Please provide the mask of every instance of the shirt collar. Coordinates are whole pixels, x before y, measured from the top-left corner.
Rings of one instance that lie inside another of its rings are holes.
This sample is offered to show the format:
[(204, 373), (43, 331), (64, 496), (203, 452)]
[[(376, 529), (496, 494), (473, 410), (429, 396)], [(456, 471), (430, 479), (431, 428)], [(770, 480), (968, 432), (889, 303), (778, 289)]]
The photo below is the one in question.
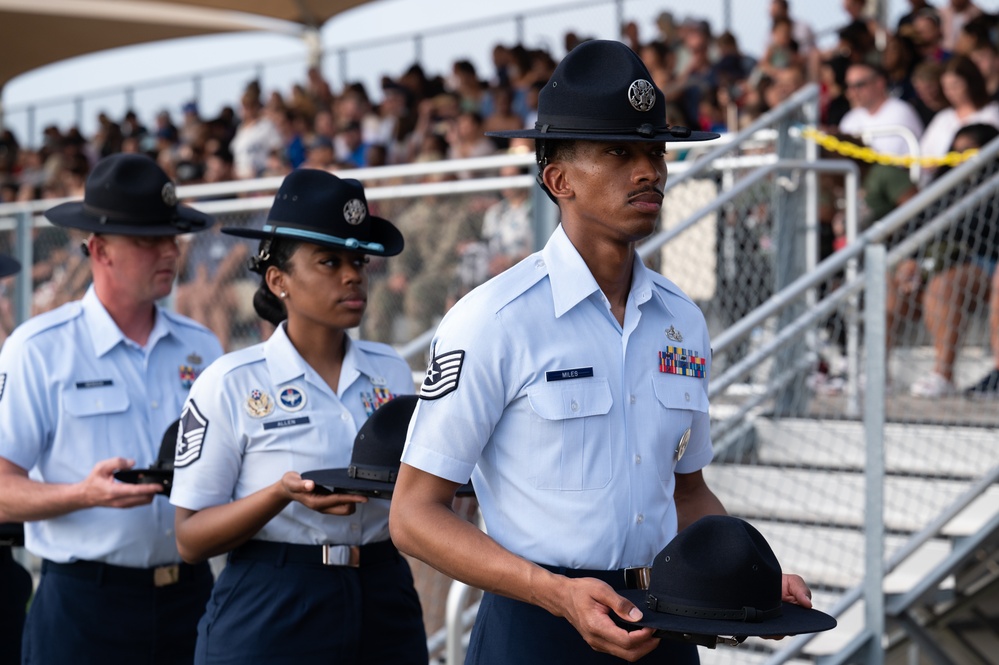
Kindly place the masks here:
[[(563, 228), (560, 224), (555, 230), (542, 251), (542, 257), (547, 267), (552, 290), (555, 317), (558, 318), (581, 302), (601, 290), (592, 274), (577, 250), (568, 238)], [(634, 300), (636, 307), (651, 299), (654, 285), (647, 270), (636, 252), (633, 263), (633, 273), (629, 298)], [(660, 301), (667, 305), (660, 296)]]
[[(91, 337), (94, 352), (96, 357), (101, 357), (109, 352), (120, 343), (130, 344), (137, 346), (136, 342), (127, 339), (96, 294), (94, 286), (90, 285), (81, 301), (85, 321)], [(152, 349), (158, 341), (174, 332), (171, 321), (162, 314), (158, 306), (154, 306), (155, 310), (155, 321), (146, 344), (146, 348)]]
[[(314, 369), (303, 359), (289, 339), (283, 322), (274, 332), (265, 344), (265, 355), (269, 374), (277, 385), (304, 378), (329, 390), (328, 385), (320, 379)], [(342, 365), (337, 393), (342, 393), (344, 387), (349, 386), (360, 373), (380, 381), (376, 369), (366, 354), (362, 353), (357, 344), (347, 336), (346, 352)]]

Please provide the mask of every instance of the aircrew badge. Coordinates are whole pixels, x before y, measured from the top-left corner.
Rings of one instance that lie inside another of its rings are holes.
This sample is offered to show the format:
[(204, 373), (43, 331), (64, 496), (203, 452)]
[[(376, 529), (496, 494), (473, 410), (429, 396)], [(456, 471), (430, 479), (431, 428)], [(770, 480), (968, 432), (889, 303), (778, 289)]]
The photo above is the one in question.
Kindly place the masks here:
[(193, 367), (189, 365), (181, 365), (179, 368), (181, 386), (185, 389), (190, 389), (194, 381), (197, 377), (197, 373)]
[(249, 415), (255, 418), (262, 418), (272, 413), (274, 409), (274, 403), (271, 397), (257, 388), (251, 391), (246, 403), (246, 408)]
[(678, 342), (682, 342), (683, 338), (682, 334), (671, 325), (665, 332), (667, 338), (672, 341)]
[(289, 386), (281, 391), (278, 397), (281, 408), (286, 411), (291, 412), (296, 412), (303, 409), (307, 400), (305, 393), (295, 386)]
[(192, 352), (186, 359), (187, 363), (191, 365), (202, 365), (203, 361), (202, 357), (196, 353)]
[(394, 396), (387, 388), (379, 387), (374, 387), (371, 393), (361, 392), (361, 398), (366, 414), (369, 417), (379, 408), (394, 398)]

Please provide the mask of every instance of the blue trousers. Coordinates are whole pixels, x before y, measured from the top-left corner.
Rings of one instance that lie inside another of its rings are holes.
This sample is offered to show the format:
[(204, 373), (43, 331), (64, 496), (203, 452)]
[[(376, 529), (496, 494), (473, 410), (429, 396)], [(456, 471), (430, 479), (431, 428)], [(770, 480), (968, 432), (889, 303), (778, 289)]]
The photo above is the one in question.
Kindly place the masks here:
[(204, 610), (212, 584), (212, 575), (208, 565), (182, 566), (179, 582), (165, 586), (155, 587), (151, 571), (145, 580), (136, 580), (144, 571), (92, 563), (64, 566), (45, 561), (42, 568), (42, 576), (25, 623), (22, 660), (25, 665), (49, 665), (56, 663), (107, 665), (111, 663), (162, 665), (189, 665), (193, 659), (197, 623)]
[[(571, 663), (575, 665), (619, 665), (625, 661), (610, 655), (594, 651), (569, 622), (536, 606), (489, 593), (484, 593), (472, 632), (465, 661), (465, 665), (550, 665), (554, 663)], [(649, 665), (698, 665), (699, 659), (696, 646), (663, 639), (657, 649), (637, 662)]]
[(317, 664), (380, 665), (426, 665), (429, 660), (421, 608), (408, 562), (396, 551), (390, 560), (357, 568), (301, 563), (241, 559), (233, 555), (216, 582), (205, 615), (198, 626), (197, 665), (288, 665)]
[(10, 547), (0, 546), (0, 665), (18, 665), (21, 660), (21, 644), (27, 604), (32, 592), (33, 584), (30, 573), (13, 559)]

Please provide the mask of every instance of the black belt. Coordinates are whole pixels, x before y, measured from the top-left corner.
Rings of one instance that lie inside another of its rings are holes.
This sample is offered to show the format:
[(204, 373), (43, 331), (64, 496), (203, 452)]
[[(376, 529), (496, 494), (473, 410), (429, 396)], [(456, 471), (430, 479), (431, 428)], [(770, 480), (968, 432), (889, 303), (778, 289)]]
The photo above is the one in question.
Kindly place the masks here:
[(308, 545), (256, 540), (251, 540), (232, 551), (229, 556), (230, 560), (240, 559), (272, 562), (281, 565), (288, 563), (332, 566), (363, 567), (394, 561), (398, 556), (398, 551), (390, 540), (361, 545)]
[(602, 570), (577, 569), (541, 564), (537, 564), (551, 572), (571, 578), (595, 578), (605, 582), (615, 589), (648, 589), (651, 567), (636, 567), (624, 568), (610, 571)]
[(48, 573), (70, 576), (107, 585), (141, 587), (164, 587), (211, 575), (207, 562), (195, 565), (181, 563), (149, 568), (136, 568), (92, 561), (77, 561), (69, 563), (59, 563), (43, 559), (41, 570), (43, 574)]

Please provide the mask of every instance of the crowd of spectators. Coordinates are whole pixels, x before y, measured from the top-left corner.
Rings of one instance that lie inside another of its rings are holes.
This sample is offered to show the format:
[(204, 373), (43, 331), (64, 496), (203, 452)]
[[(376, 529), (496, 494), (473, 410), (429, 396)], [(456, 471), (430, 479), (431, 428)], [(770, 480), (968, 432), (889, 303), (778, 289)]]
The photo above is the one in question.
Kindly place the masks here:
[[(504, 141), (484, 137), (484, 131), (534, 126), (538, 92), (553, 72), (559, 54), (523, 46), (495, 45), (490, 72), (479, 71), (468, 59), (455, 59), (449, 71), (431, 74), (415, 63), (396, 76), (384, 76), (378, 91), (353, 82), (335, 91), (318, 67), (309, 68), (303, 81), (292, 82), (287, 90), (264, 91), (256, 80), (248, 84), (235, 107), (226, 107), (214, 118), (205, 118), (194, 101), (184, 105), (180, 119), (163, 110), (148, 126), (131, 111), (118, 120), (101, 113), (97, 131), (88, 138), (75, 128), (46, 127), (41, 148), (23, 149), (9, 130), (0, 137), (0, 202), (77, 195), (92, 163), (116, 151), (141, 151), (152, 155), (179, 184), (278, 176), (300, 167), (335, 169), (487, 155), (510, 149)], [(842, 0), (844, 20), (832, 39), (818, 40), (812, 28), (783, 0), (769, 2), (771, 29), (766, 44), (755, 45), (761, 56), (752, 58), (729, 32), (716, 33), (708, 21), (662, 12), (652, 25), (624, 24), (620, 36), (643, 60), (666, 97), (670, 122), (708, 131), (737, 131), (812, 80), (820, 85), (820, 125), (827, 131), (868, 141), (880, 153), (907, 154), (913, 146), (895, 135), (877, 134), (877, 126), (908, 126), (923, 155), (946, 154), (959, 128), (972, 124), (999, 125), (999, 55), (996, 19), (969, 0), (909, 0), (909, 11), (890, 27), (865, 14), (864, 0)], [(455, 243), (440, 253), (461, 270), (443, 286), (435, 281), (432, 311), (426, 311), (426, 297), (406, 297), (404, 293), (424, 294), (420, 265), (435, 257), (416, 256), (391, 274), (373, 274), (375, 306), (369, 321), (379, 321), (378, 310), (406, 309), (422, 325), (467, 286), (468, 275), (494, 272), (475, 267), (490, 239), (470, 240), (482, 231), (484, 210), (497, 201), (469, 197), (466, 219), (448, 234)], [(72, 263), (55, 268), (48, 262), (63, 255), (41, 250), (31, 276), (38, 285), (60, 278), (34, 305), (37, 312), (77, 295), (84, 285)], [(889, 188), (891, 208), (911, 192), (897, 173), (876, 173), (866, 180), (872, 200)], [(420, 200), (405, 209), (383, 211), (416, 228), (426, 224), (425, 209), (443, 202)], [(826, 253), (842, 241), (842, 229), (832, 214), (825, 219)], [(953, 390), (952, 368), (937, 366), (939, 392)], [(564, 37), (565, 51), (589, 37), (568, 32)], [(380, 302), (381, 293), (395, 293), (399, 302)], [(525, 238), (507, 238), (506, 245), (523, 246)], [(378, 326), (378, 335), (391, 340), (390, 328)], [(931, 179), (934, 169), (925, 169), (922, 184)], [(198, 312), (198, 301), (181, 303)], [(794, 8), (807, 15), (804, 1)], [(494, 219), (487, 228), (497, 238)]]

